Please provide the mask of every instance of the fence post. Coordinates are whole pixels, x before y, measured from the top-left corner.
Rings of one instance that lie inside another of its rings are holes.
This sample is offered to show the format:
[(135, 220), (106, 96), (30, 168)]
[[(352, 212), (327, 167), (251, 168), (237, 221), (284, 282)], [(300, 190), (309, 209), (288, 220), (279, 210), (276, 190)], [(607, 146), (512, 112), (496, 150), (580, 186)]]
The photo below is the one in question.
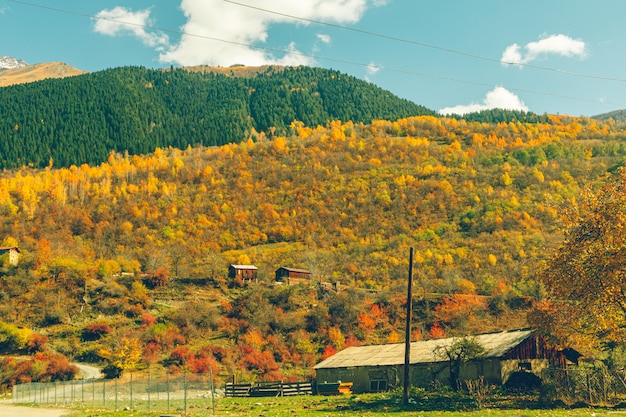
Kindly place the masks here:
[(103, 379), (102, 395), (103, 403), (103, 407), (106, 407), (106, 380)]
[(184, 415), (187, 415), (187, 373), (186, 369), (184, 370), (183, 379), (184, 399)]
[(215, 400), (214, 385), (212, 368), (210, 368), (210, 382), (211, 396), (212, 410), (214, 416), (215, 414)]
[(589, 398), (589, 405), (591, 405), (593, 404), (592, 395), (592, 391), (590, 378), (589, 371), (587, 371), (586, 374), (586, 379), (588, 392)]
[(119, 394), (118, 385), (118, 380), (116, 377), (115, 379), (114, 387), (115, 391), (115, 411), (118, 411), (118, 392)]
[(170, 410), (170, 390), (169, 377), (170, 376), (166, 375), (166, 382), (167, 400), (167, 411), (169, 414)]
[(133, 410), (133, 375), (131, 372), (130, 377), (130, 409)]
[(151, 404), (150, 391), (151, 391), (150, 387), (151, 383), (151, 379), (150, 368), (148, 368), (148, 379), (147, 392), (148, 408), (148, 412), (150, 412)]

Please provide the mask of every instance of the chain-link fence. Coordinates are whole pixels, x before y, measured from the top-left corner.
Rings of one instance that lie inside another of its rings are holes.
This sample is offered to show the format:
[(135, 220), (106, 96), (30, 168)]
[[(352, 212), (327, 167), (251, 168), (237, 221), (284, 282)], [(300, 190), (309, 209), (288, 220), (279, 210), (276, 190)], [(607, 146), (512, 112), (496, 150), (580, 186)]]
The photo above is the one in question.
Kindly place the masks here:
[(31, 403), (47, 405), (81, 406), (104, 409), (173, 412), (186, 412), (191, 408), (199, 408), (210, 409), (215, 407), (215, 397), (223, 395), (223, 391), (214, 388), (212, 375), (185, 374), (179, 375), (148, 376), (139, 378), (128, 375), (123, 380), (95, 379), (78, 380), (61, 382), (20, 384), (13, 387), (13, 403)]
[(593, 368), (574, 367), (566, 369), (550, 369), (544, 379), (544, 394), (571, 404), (581, 402), (591, 405), (608, 405), (622, 403), (626, 403), (626, 370), (609, 370), (605, 368)]

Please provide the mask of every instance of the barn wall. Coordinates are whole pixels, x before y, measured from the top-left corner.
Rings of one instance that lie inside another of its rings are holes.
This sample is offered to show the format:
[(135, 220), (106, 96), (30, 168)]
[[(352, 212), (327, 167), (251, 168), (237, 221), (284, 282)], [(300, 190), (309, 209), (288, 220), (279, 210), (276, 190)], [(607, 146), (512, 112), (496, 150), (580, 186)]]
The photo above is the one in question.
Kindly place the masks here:
[[(404, 386), (404, 369), (403, 365), (390, 366), (361, 367), (345, 368), (319, 369), (316, 372), (316, 383), (333, 382), (353, 382), (352, 391), (356, 393), (370, 392), (371, 382), (385, 380), (389, 390)], [(445, 385), (449, 385), (449, 369), (447, 361), (442, 363), (416, 364), (411, 366), (409, 375), (411, 386), (426, 388), (432, 387), (432, 382), (436, 380)], [(473, 361), (461, 366), (460, 381), (477, 380), (483, 375), (486, 382), (497, 385), (502, 383), (502, 373), (500, 359), (488, 359), (483, 361)], [(517, 370), (517, 364), (509, 364), (509, 368)]]
[(508, 380), (512, 373), (516, 372), (520, 370), (520, 363), (527, 363), (530, 365), (530, 369), (526, 369), (529, 371), (540, 377), (542, 376), (543, 371), (549, 368), (550, 364), (549, 359), (534, 359), (530, 360), (502, 360), (501, 380), (503, 385)]

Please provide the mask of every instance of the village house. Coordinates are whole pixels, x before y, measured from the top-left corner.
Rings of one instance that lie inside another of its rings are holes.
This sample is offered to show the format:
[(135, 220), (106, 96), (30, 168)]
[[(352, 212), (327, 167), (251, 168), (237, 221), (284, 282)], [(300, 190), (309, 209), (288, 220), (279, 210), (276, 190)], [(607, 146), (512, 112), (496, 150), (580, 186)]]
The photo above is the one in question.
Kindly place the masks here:
[(228, 271), (228, 276), (232, 281), (238, 278), (242, 280), (243, 283), (256, 282), (257, 280), (257, 276), (258, 268), (253, 265), (244, 265), (230, 264)]
[(14, 266), (18, 264), (19, 259), (20, 251), (17, 247), (0, 247), (0, 255), (3, 255), (8, 253), (8, 256), (9, 264)]
[(282, 267), (277, 269), (275, 273), (275, 279), (276, 283), (284, 283), (288, 285), (305, 284), (309, 284), (311, 277), (311, 272), (301, 269), (290, 268)]
[[(579, 355), (573, 349), (559, 350), (547, 347), (542, 337), (537, 336), (533, 330), (515, 330), (474, 336), (470, 339), (481, 345), (484, 351), (480, 357), (461, 364), (459, 376), (460, 381), (484, 379), (487, 384), (503, 385), (514, 372), (530, 372), (540, 377), (543, 371), (550, 367), (565, 367), (569, 364), (577, 363)], [(315, 366), (316, 374), (316, 383), (321, 384), (340, 381), (352, 383), (352, 393), (384, 391), (403, 386), (405, 343), (349, 347), (324, 360)], [(411, 385), (426, 388), (435, 380), (447, 385), (450, 379), (449, 360), (441, 352), (463, 338), (446, 338), (412, 342), (410, 346), (410, 366), (409, 376)]]

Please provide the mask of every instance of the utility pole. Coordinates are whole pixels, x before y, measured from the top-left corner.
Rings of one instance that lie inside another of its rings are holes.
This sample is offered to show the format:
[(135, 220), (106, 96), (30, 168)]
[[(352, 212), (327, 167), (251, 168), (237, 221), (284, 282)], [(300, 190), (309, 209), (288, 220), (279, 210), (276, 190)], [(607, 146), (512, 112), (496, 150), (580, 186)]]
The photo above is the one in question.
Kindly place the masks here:
[(410, 355), (411, 333), (412, 300), (413, 263), (413, 247), (411, 247), (409, 257), (409, 269), (408, 278), (407, 297), (406, 318), (405, 341), (404, 375), (404, 382), (403, 405), (408, 406), (410, 381)]

